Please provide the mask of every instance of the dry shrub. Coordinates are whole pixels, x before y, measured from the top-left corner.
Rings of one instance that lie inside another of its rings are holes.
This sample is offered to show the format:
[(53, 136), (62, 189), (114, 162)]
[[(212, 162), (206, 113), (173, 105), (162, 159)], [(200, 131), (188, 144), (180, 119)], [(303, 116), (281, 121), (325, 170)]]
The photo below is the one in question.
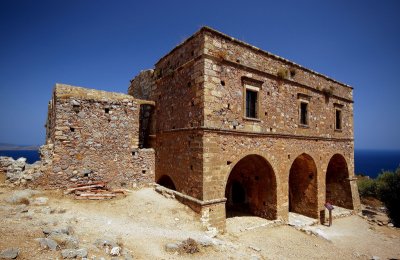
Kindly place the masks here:
[(193, 254), (199, 252), (199, 246), (197, 242), (193, 239), (192, 238), (188, 238), (188, 239), (182, 242), (179, 247), (179, 251), (180, 253)]
[(29, 199), (27, 198), (21, 198), (19, 201), (20, 205), (21, 204), (29, 205), (30, 203)]
[(279, 69), (277, 73), (277, 77), (280, 79), (287, 79), (289, 76), (289, 72), (290, 74), (289, 70), (285, 69), (286, 68), (283, 68)]

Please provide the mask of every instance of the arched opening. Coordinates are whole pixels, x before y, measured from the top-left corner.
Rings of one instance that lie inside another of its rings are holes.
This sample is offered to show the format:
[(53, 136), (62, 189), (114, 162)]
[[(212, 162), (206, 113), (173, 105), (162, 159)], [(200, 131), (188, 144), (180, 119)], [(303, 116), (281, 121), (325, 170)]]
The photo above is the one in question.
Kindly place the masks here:
[(172, 180), (169, 176), (165, 175), (164, 175), (157, 181), (157, 185), (158, 184), (165, 187), (176, 191), (176, 188)]
[(276, 179), (275, 174), (270, 164), (262, 157), (258, 155), (248, 155), (240, 160), (234, 167), (231, 172), (228, 179), (225, 192), (226, 199), (227, 197), (226, 208), (227, 217), (246, 215), (253, 215), (269, 219), (276, 219), (277, 211)]
[(310, 217), (314, 218), (318, 218), (317, 188), (317, 169), (314, 161), (312, 157), (306, 154), (300, 154), (294, 161), (290, 169), (289, 180), (289, 211), (301, 214)]
[(329, 162), (326, 174), (326, 201), (330, 202), (331, 204), (349, 209), (353, 209), (353, 204), (349, 179), (349, 174), (347, 164), (345, 159), (341, 154), (336, 154), (332, 156)]

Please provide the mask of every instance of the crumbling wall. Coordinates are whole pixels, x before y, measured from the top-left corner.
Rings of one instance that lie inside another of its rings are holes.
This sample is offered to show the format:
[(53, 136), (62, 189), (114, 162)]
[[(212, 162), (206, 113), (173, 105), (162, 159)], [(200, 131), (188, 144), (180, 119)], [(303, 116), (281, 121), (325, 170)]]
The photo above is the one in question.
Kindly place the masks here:
[(105, 181), (115, 186), (140, 185), (154, 182), (154, 149), (139, 149), (139, 111), (140, 101), (127, 95), (87, 89), (57, 84), (54, 90), (50, 123), (53, 121), (47, 141), (52, 147), (52, 163), (50, 169), (40, 180), (43, 185), (50, 187), (64, 187), (80, 183), (87, 183), (91, 181)]
[(178, 191), (199, 199), (203, 197), (202, 190), (203, 175), (202, 156), (202, 139), (200, 131), (191, 131), (203, 125), (203, 69), (204, 65), (199, 58), (202, 48), (202, 37), (195, 35), (187, 40), (157, 62), (154, 70), (144, 71), (134, 78), (131, 82), (128, 92), (132, 96), (153, 101), (155, 102), (152, 119), (152, 136), (154, 141), (152, 146), (156, 151), (156, 183), (165, 176), (169, 177)]

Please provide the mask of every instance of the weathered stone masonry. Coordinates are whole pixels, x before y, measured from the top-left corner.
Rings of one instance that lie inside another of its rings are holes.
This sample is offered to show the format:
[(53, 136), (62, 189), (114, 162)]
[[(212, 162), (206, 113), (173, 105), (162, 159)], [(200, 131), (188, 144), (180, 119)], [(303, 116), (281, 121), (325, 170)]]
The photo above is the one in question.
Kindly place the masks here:
[(324, 202), (329, 201), (338, 206), (359, 210), (360, 205), (354, 175), (353, 109), (352, 88), (294, 63), (259, 49), (209, 28), (204, 27), (157, 62), (154, 69), (143, 71), (132, 80), (127, 95), (90, 90), (62, 85), (57, 85), (50, 105), (47, 126), (47, 153), (52, 155), (49, 173), (40, 179), (49, 187), (58, 187), (91, 180), (105, 180), (118, 186), (156, 182), (176, 191), (177, 198), (199, 213), (203, 222), (224, 231), (226, 217), (242, 214), (250, 214), (269, 219), (287, 220), (290, 211), (316, 218), (324, 218)]
[(65, 187), (80, 183), (87, 183), (91, 181), (105, 181), (114, 186), (130, 186), (134, 183), (142, 184), (154, 182), (154, 149), (139, 149), (139, 113), (141, 104), (152, 104), (151, 102), (138, 100), (124, 94), (112, 93), (57, 84), (54, 89), (53, 97), (49, 105), (49, 114), (47, 124), (47, 147), (52, 148), (52, 164), (48, 173), (39, 180), (42, 184), (49, 187)]
[[(329, 200), (336, 205), (358, 210), (359, 202), (356, 184), (354, 180), (353, 139), (353, 111), (352, 88), (308, 69), (208, 28), (202, 29), (170, 52), (157, 63), (154, 70), (143, 72), (132, 80), (128, 93), (136, 97), (155, 101), (154, 120), (157, 124), (154, 128), (156, 159), (156, 181), (201, 201), (201, 203), (185, 202), (210, 221), (211, 225), (224, 229), (226, 213), (234, 215), (238, 210), (270, 219), (287, 219), (289, 210), (315, 218), (323, 217), (324, 203)], [(248, 89), (257, 93), (257, 101), (255, 105), (256, 117), (246, 117), (246, 96)], [(306, 124), (300, 124), (302, 102), (307, 106)], [(147, 96), (140, 95), (143, 91)]]

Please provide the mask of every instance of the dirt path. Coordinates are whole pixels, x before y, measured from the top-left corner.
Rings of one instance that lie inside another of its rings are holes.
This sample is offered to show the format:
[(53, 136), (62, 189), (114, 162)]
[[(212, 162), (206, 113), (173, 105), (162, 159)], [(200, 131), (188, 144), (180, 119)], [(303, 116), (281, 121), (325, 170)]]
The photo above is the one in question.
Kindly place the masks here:
[[(400, 258), (400, 229), (376, 226), (357, 215), (334, 220), (334, 225), (330, 228), (318, 225), (312, 227), (310, 232), (318, 235), (309, 235), (304, 232), (278, 222), (273, 222), (255, 217), (230, 218), (227, 222), (227, 233), (211, 239), (203, 230), (197, 216), (187, 207), (172, 199), (165, 198), (150, 188), (134, 191), (126, 197), (108, 201), (77, 201), (69, 197), (63, 196), (61, 192), (45, 192), (31, 196), (29, 205), (19, 204), (11, 204), (4, 201), (12, 195), (13, 191), (4, 186), (0, 188), (0, 250), (12, 247), (20, 248), (18, 259), (62, 259), (60, 252), (40, 248), (37, 238), (44, 237), (42, 229), (72, 227), (81, 247), (87, 249), (89, 259), (112, 259), (105, 249), (96, 247), (93, 243), (100, 238), (108, 238), (115, 241), (136, 259), (370, 259), (375, 255), (381, 259)], [(185, 240), (189, 237), (211, 246), (204, 247), (200, 246), (200, 252), (192, 255), (165, 252), (165, 244)], [(36, 197), (45, 197), (49, 199), (45, 205), (34, 205)], [(122, 256), (114, 259), (126, 259)]]

